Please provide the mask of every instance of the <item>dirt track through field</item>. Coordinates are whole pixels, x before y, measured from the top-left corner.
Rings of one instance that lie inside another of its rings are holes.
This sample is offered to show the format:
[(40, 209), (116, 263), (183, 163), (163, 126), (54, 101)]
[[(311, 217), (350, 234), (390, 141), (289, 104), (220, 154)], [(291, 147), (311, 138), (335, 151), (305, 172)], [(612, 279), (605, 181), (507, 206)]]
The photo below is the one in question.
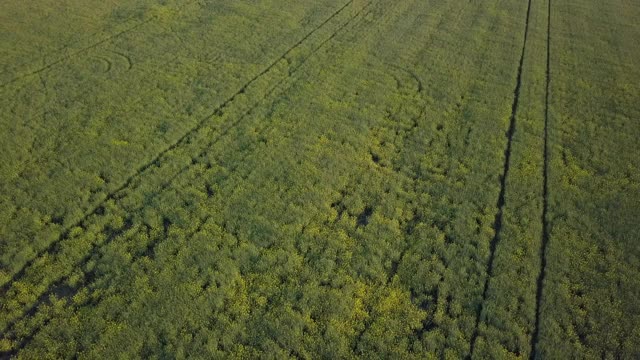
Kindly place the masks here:
[(516, 114), (518, 109), (520, 92), (522, 81), (522, 73), (528, 35), (529, 27), (529, 21), (531, 9), (531, 0), (529, 0), (526, 13), (524, 37), (523, 41), (522, 50), (518, 67), (511, 114), (509, 123), (509, 127), (506, 133), (507, 141), (506, 147), (504, 153), (504, 159), (503, 172), (500, 178), (500, 190), (497, 205), (497, 211), (493, 225), (494, 235), (490, 243), (490, 252), (487, 267), (487, 272), (484, 285), (481, 305), (477, 310), (474, 333), (471, 338), (470, 347), (470, 356), (473, 356), (475, 345), (479, 332), (479, 326), (481, 321), (484, 305), (486, 301), (490, 281), (493, 274), (493, 265), (497, 246), (500, 240), (501, 234), (504, 211), (506, 186), (506, 180), (509, 173), (510, 162), (513, 136), (516, 129)]

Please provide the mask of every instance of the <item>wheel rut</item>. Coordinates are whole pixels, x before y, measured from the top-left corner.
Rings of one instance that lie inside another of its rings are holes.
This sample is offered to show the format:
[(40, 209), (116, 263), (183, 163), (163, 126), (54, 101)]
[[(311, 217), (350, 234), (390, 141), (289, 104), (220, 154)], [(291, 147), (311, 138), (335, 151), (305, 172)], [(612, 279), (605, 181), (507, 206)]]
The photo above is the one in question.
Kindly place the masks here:
[(496, 206), (497, 210), (493, 226), (494, 232), (494, 236), (490, 243), (490, 251), (487, 266), (487, 273), (483, 289), (481, 304), (477, 311), (475, 323), (475, 329), (470, 342), (470, 357), (473, 357), (475, 346), (479, 333), (479, 326), (481, 322), (484, 305), (486, 301), (488, 293), (489, 283), (493, 273), (493, 267), (496, 249), (501, 238), (505, 202), (506, 184), (506, 180), (509, 174), (513, 135), (516, 129), (516, 119), (522, 82), (522, 77), (523, 67), (529, 28), (529, 22), (531, 10), (531, 0), (528, 1), (525, 23), (524, 38), (517, 73), (512, 106), (511, 116), (509, 122), (509, 127), (506, 133), (507, 143), (504, 152), (504, 159), (503, 170), (500, 179), (500, 190)]
[[(132, 25), (124, 29), (108, 35), (104, 38), (79, 49), (68, 54), (60, 57), (53, 61), (47, 64), (46, 63), (38, 68), (20, 75), (17, 75), (4, 82), (0, 83), (0, 89), (28, 77), (40, 74), (45, 71), (60, 64), (77, 57), (101, 45), (132, 32), (149, 23), (160, 19), (157, 15), (153, 15), (143, 21), (139, 21)], [(76, 42), (69, 43), (56, 50), (44, 56), (49, 56), (79, 44), (82, 41), (74, 41)], [(178, 13), (188, 6), (196, 1), (187, 1), (176, 8)], [(34, 62), (24, 62), (17, 67), (27, 67), (34, 64)], [(134, 16), (131, 16), (124, 20), (126, 22), (132, 20)]]
[(540, 272), (537, 279), (534, 331), (531, 340), (530, 360), (538, 358), (536, 348), (539, 341), (541, 314), (541, 310), (547, 261), (547, 250), (549, 242), (550, 225), (548, 212), (549, 206), (548, 200), (549, 188), (548, 182), (549, 170), (549, 112), (551, 71), (551, 65), (550, 61), (551, 51), (550, 47), (551, 39), (551, 0), (548, 0), (547, 17), (547, 34), (546, 45), (547, 49), (546, 58), (546, 78), (545, 101), (544, 131), (543, 180), (543, 211), (541, 220), (543, 225), (540, 254)]
[[(256, 76), (221, 106), (216, 109), (214, 114), (204, 119), (203, 122), (218, 113), (222, 113), (224, 108), (230, 105), (236, 96), (245, 92), (246, 88), (267, 72), (296, 48), (298, 47), (315, 32), (325, 25), (350, 5), (354, 1), (349, 1), (330, 17), (302, 39), (270, 65), (268, 69)], [(289, 76), (281, 79), (263, 96), (263, 100), (270, 96), (313, 56), (349, 24), (362, 13), (367, 6), (359, 11), (334, 30), (328, 38), (322, 41), (298, 64), (289, 72)], [(4, 338), (12, 338), (11, 333), (16, 324), (38, 311), (39, 306), (47, 303), (50, 295), (55, 294), (57, 289), (63, 286), (69, 275), (67, 275), (51, 284), (32, 306), (28, 307), (23, 315), (8, 324), (5, 334), (10, 336)], [(128, 186), (124, 186), (113, 192), (113, 195), (96, 206), (88, 215), (78, 222), (76, 226), (81, 226), (92, 215), (99, 215), (104, 212), (104, 203), (109, 200), (117, 200), (119, 192), (123, 190)], [(0, 353), (0, 358), (14, 355), (27, 344), (29, 339), (33, 337), (41, 326), (32, 333), (19, 342), (17, 347), (6, 353)], [(216, 139), (221, 138), (251, 113), (259, 104), (259, 102), (250, 108), (241, 116), (227, 127)], [(103, 243), (96, 245), (100, 248), (129, 230), (133, 224), (117, 230)], [(9, 282), (2, 288), (3, 294), (9, 289), (14, 281), (19, 281), (25, 274), (30, 265), (27, 265)], [(187, 171), (190, 165), (178, 171), (162, 188), (168, 187), (173, 180)], [(82, 259), (77, 266), (82, 266), (96, 254), (96, 248), (90, 254)], [(55, 243), (32, 261), (49, 252), (54, 252), (57, 246)], [(150, 249), (155, 248), (163, 239), (157, 239), (149, 244)], [(157, 164), (162, 154), (156, 156), (156, 160), (147, 164), (148, 168)], [(68, 231), (56, 243), (63, 240), (69, 236)], [(217, 141), (213, 139), (208, 145), (212, 145)], [(187, 143), (189, 134), (183, 137)], [(91, 272), (86, 275), (91, 279)], [(199, 128), (191, 132), (196, 133)], [(141, 175), (142, 171), (135, 174)], [(202, 156), (203, 152), (197, 156)]]
[[(201, 120), (192, 128), (174, 142), (157, 154), (150, 160), (141, 166), (119, 186), (106, 194), (106, 196), (89, 210), (79, 219), (62, 231), (61, 235), (55, 240), (45, 249), (37, 253), (35, 257), (26, 263), (17, 273), (13, 275), (9, 281), (0, 288), (0, 294), (4, 294), (10, 285), (12, 283), (24, 276), (24, 270), (30, 266), (38, 258), (47, 253), (54, 252), (58, 243), (69, 236), (72, 229), (82, 225), (87, 219), (93, 215), (109, 201), (116, 199), (118, 194), (129, 188), (147, 171), (151, 168), (157, 166), (165, 156), (180, 147), (188, 144), (193, 136), (206, 125), (208, 121), (215, 117), (221, 116), (228, 107), (235, 101), (237, 97), (246, 92), (247, 88), (258, 81), (296, 49), (300, 47), (305, 41), (320, 30), (345, 10), (355, 0), (350, 0), (342, 6), (330, 16), (314, 28), (298, 41), (290, 47), (280, 56), (272, 62), (262, 71), (247, 81), (243, 86), (224, 101), (209, 114)], [(336, 31), (338, 32), (345, 27), (343, 26)]]
[(128, 28), (107, 37), (101, 40), (81, 49), (60, 58), (39, 68), (24, 74), (16, 76), (10, 80), (0, 84), (0, 88), (3, 88), (23, 79), (39, 74), (64, 62), (74, 58), (82, 54), (103, 44), (134, 31), (147, 24), (157, 19), (156, 15), (151, 17)]

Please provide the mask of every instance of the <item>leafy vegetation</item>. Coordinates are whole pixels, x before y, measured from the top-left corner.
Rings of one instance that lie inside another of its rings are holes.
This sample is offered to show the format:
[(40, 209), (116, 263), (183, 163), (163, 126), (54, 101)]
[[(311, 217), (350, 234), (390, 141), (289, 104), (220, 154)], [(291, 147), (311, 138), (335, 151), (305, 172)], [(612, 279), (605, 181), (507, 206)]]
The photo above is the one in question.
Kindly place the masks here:
[(552, 1), (550, 9), (550, 81), (549, 114), (550, 138), (549, 217), (550, 225), (542, 301), (539, 351), (542, 357), (570, 355), (585, 358), (638, 358), (640, 354), (639, 340), (640, 278), (637, 274), (640, 269), (640, 228), (637, 222), (640, 209), (640, 179), (638, 149), (640, 125), (635, 120), (640, 115), (638, 102), (640, 70), (634, 64), (640, 52), (638, 48), (627, 44), (628, 40), (638, 36), (640, 28), (632, 23), (640, 14), (637, 6), (624, 2), (616, 3), (612, 6), (582, 1), (564, 3)]
[[(220, 107), (234, 92), (286, 50), (300, 37), (299, 22), (305, 23), (301, 31), (309, 32), (333, 12), (337, 2), (314, 5), (299, 4), (284, 13), (270, 3), (256, 6), (241, 3), (227, 4), (190, 2), (180, 6), (145, 6), (151, 9), (133, 26), (107, 37), (95, 36), (93, 45), (71, 50), (60, 58), (54, 52), (53, 59), (36, 71), (28, 68), (11, 76), (15, 79), (25, 75), (24, 80), (5, 83), (1, 90), (3, 111), (0, 120), (6, 130), (2, 134), (2, 152), (12, 154), (3, 167), (0, 181), (7, 190), (2, 193), (2, 232), (2, 262), (8, 266), (0, 278), (2, 284), (19, 269), (116, 192), (138, 178), (134, 171), (142, 172), (161, 155), (184, 140), (185, 133), (192, 132), (205, 125), (215, 116), (212, 109)], [(112, 9), (113, 14), (128, 14), (122, 6)], [(226, 30), (228, 24), (235, 24), (233, 35)], [(277, 46), (269, 43), (278, 38)], [(16, 3), (11, 8), (22, 7)]]
[[(0, 173), (0, 287), (0, 356), (26, 358), (446, 358), (635, 358), (640, 352), (638, 256), (638, 140), (638, 71), (630, 43), (640, 28), (632, 22), (639, 8), (622, 1), (602, 5), (589, 0), (555, 1), (301, 1), (283, 4), (273, 1), (103, 2), (92, 11), (80, 2), (36, 4), (1, 3), (8, 41), (3, 42), (1, 144), (5, 157)], [(73, 17), (57, 17), (56, 8), (72, 13)], [(36, 29), (24, 24), (44, 20)]]

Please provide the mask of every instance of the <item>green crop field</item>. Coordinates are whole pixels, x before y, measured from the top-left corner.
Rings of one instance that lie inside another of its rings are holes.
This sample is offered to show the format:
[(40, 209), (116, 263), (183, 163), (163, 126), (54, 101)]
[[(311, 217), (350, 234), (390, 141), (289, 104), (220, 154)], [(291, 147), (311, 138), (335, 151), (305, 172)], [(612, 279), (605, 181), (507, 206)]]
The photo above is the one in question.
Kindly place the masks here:
[(631, 0), (303, 0), (299, 1), (253, 0), (4, 0), (0, 10), (0, 359), (227, 359), (640, 359), (640, 45), (640, 4)]

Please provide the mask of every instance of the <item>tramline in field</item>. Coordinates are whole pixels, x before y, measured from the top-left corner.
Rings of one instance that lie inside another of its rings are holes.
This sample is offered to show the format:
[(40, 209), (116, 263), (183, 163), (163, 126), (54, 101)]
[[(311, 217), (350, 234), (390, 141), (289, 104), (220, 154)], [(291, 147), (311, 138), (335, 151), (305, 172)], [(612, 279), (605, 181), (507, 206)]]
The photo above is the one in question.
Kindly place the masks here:
[(579, 358), (632, 359), (640, 356), (638, 217), (640, 213), (640, 126), (638, 49), (631, 44), (639, 34), (640, 7), (624, 1), (602, 4), (590, 0), (554, 1), (352, 1), (250, 2), (129, 0), (88, 5), (79, 1), (30, 3), (11, 1), (0, 4), (0, 152), (0, 315), (0, 358), (356, 358), (425, 359)]

